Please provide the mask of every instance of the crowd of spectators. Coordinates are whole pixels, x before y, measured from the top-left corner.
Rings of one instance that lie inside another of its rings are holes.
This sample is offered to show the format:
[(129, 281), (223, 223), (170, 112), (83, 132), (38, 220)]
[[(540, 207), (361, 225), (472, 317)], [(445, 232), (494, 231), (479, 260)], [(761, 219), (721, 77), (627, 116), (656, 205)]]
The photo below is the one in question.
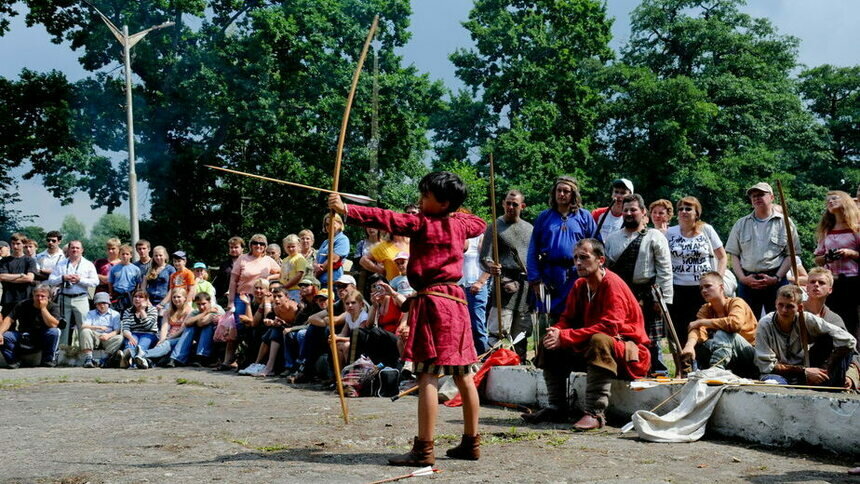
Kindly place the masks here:
[[(503, 215), (489, 225), (484, 235), (468, 240), (460, 284), (466, 296), (476, 349), (483, 354), (503, 340), (525, 332), (529, 337), (540, 319), (574, 332), (593, 322), (565, 320), (579, 268), (574, 251), (580, 240), (593, 240), (585, 255), (619, 276), (639, 304), (644, 335), (639, 343), (650, 352), (647, 375), (667, 372), (659, 341), (666, 336), (666, 318), (656, 307), (665, 302), (686, 362), (699, 368), (719, 366), (749, 377), (804, 384), (836, 386), (857, 385), (856, 354), (860, 313), (860, 212), (853, 197), (842, 191), (827, 192), (813, 252), (816, 267), (807, 273), (799, 261), (803, 253), (794, 224), (787, 224), (769, 183), (757, 183), (745, 193), (753, 211), (737, 221), (725, 240), (703, 218), (702, 204), (695, 197), (645, 202), (626, 178), (611, 183), (612, 204), (590, 212), (582, 208), (577, 180), (561, 176), (551, 185), (548, 207), (531, 224), (520, 218), (527, 201), (517, 189), (505, 193)], [(272, 244), (263, 234), (228, 239), (225, 259), (217, 266), (188, 258), (188, 254), (138, 239), (133, 246), (109, 238), (103, 256), (91, 262), (78, 239), (65, 242), (61, 233), (51, 230), (41, 242), (16, 233), (0, 245), (1, 318), (0, 349), (8, 367), (18, 367), (27, 353), (40, 354), (39, 365), (55, 366), (60, 345), (79, 350), (83, 367), (113, 366), (135, 368), (193, 365), (263, 377), (283, 375), (295, 382), (331, 378), (328, 303), (334, 306), (337, 355), (343, 366), (365, 354), (383, 365), (401, 368), (400, 354), (409, 335), (406, 314), (394, 296), (412, 294), (408, 269), (410, 238), (366, 228), (363, 239), (352, 246), (340, 216), (335, 214), (333, 248), (326, 239), (316, 245), (313, 231), (306, 229)], [(799, 314), (807, 327), (810, 364), (806, 366), (798, 327)], [(329, 256), (334, 262), (334, 295), (325, 290)], [(565, 333), (551, 333), (552, 350), (564, 347)], [(792, 272), (788, 232), (792, 233), (798, 274)], [(524, 362), (528, 357), (525, 340), (514, 348)], [(540, 365), (544, 340), (536, 338), (536, 363)], [(223, 324), (234, 330), (219, 338), (216, 329)], [(406, 213), (418, 213), (419, 206), (408, 206)]]

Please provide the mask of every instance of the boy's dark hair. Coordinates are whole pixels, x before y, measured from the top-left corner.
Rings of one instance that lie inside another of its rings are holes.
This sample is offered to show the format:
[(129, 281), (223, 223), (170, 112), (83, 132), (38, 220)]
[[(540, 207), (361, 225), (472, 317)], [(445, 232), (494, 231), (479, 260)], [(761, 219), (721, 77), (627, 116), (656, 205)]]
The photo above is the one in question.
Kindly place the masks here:
[(211, 295), (205, 292), (200, 292), (196, 294), (194, 298), (195, 302), (206, 301), (208, 302), (211, 301)]
[(448, 202), (448, 213), (455, 212), (462, 204), (465, 200), (467, 195), (467, 189), (465, 184), (460, 177), (453, 173), (449, 172), (433, 172), (423, 177), (419, 183), (418, 188), (421, 194), (431, 193), (435, 196), (436, 200), (442, 203)]
[(62, 235), (59, 231), (53, 230), (51, 231), (50, 231), (46, 234), (46, 238), (55, 238), (59, 241), (60, 240), (62, 240)]

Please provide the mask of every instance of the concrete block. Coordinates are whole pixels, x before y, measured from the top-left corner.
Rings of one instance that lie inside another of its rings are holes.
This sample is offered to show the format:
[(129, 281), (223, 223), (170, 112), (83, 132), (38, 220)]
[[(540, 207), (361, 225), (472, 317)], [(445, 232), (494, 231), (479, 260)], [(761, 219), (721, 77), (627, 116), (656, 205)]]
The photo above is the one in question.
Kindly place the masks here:
[[(708, 424), (708, 430), (718, 435), (771, 446), (786, 447), (798, 445), (808, 445), (847, 455), (860, 455), (860, 395), (780, 388), (748, 387), (730, 387), (725, 390)], [(542, 407), (547, 405), (547, 394), (541, 370), (530, 366), (494, 367), (488, 375), (485, 390), (486, 399), (494, 401)], [(634, 411), (643, 409), (650, 410), (679, 390), (682, 385), (663, 385), (653, 388), (636, 391), (630, 389), (627, 381), (614, 380), (608, 414), (621, 419), (628, 419)], [(584, 373), (572, 373), (569, 384), (569, 400), (581, 406), (584, 402), (586, 377)], [(667, 402), (658, 413), (665, 413), (676, 406), (678, 402)]]

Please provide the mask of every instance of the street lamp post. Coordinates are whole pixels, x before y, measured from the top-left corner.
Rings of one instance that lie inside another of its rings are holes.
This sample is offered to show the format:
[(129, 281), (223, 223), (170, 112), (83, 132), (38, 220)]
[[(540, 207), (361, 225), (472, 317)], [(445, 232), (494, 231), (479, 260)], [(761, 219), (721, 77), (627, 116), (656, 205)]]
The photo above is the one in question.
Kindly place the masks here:
[(132, 100), (131, 68), (130, 49), (145, 37), (149, 32), (174, 25), (174, 22), (165, 22), (159, 25), (151, 27), (132, 35), (128, 35), (128, 28), (125, 24), (121, 31), (102, 13), (93, 7), (123, 47), (123, 56), (125, 79), (128, 149), (129, 179), (129, 205), (131, 244), (135, 243), (140, 238), (138, 213), (137, 192), (136, 161), (134, 143), (133, 111)]

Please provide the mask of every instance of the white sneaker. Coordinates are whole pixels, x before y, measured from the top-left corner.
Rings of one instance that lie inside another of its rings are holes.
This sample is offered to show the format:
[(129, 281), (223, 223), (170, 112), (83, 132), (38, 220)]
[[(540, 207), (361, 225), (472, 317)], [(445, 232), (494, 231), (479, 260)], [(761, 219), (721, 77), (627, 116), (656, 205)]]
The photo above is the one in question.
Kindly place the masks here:
[(133, 360), (136, 366), (140, 369), (149, 369), (149, 363), (147, 359), (143, 356), (139, 354), (133, 358)]
[(238, 374), (243, 375), (250, 375), (256, 373), (265, 368), (265, 365), (256, 363), (253, 363), (244, 369), (239, 371)]

